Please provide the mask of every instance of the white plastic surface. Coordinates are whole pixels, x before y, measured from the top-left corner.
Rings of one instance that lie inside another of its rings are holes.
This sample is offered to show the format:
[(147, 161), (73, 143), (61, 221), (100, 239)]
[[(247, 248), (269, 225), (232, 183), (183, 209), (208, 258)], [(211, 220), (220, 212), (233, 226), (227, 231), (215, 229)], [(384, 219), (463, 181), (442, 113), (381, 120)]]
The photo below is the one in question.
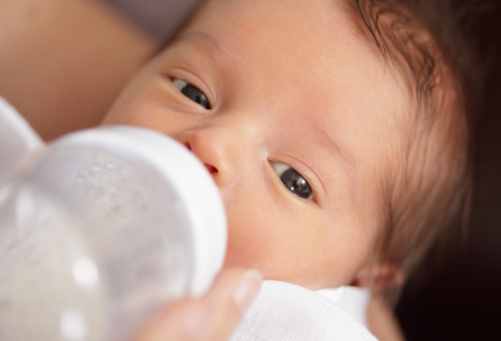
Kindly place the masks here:
[(156, 169), (164, 176), (164, 180), (172, 184), (176, 189), (190, 221), (194, 255), (193, 274), (191, 280), (190, 294), (196, 296), (204, 293), (210, 286), (215, 275), (220, 269), (223, 263), (226, 250), (227, 236), (225, 212), (217, 187), (203, 165), (183, 146), (176, 141), (156, 132), (141, 128), (122, 126), (114, 126), (84, 131), (68, 135), (56, 141), (53, 147), (64, 146), (84, 146), (112, 152), (113, 154), (132, 159), (137, 163), (142, 162)]
[(4, 172), (24, 156), (40, 147), (44, 145), (41, 139), (24, 119), (7, 101), (0, 97), (0, 175)]

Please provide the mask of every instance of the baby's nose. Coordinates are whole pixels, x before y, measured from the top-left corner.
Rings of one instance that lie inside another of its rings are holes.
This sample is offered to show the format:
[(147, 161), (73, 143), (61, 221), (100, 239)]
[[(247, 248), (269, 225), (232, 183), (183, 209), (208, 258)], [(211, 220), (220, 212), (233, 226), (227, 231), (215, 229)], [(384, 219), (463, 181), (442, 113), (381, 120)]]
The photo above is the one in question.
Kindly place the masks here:
[(223, 136), (219, 135), (215, 132), (200, 130), (185, 133), (181, 138), (181, 142), (200, 160), (211, 175), (218, 186), (224, 185), (230, 182), (235, 173), (234, 166), (235, 156), (232, 150), (233, 146), (229, 145)]
[(177, 140), (187, 146), (192, 152), (206, 167), (219, 187), (231, 184), (239, 187), (240, 180), (248, 181), (250, 175), (260, 171), (256, 169), (261, 164), (262, 158), (265, 153), (267, 137), (262, 121), (257, 119), (252, 113), (240, 112), (234, 114), (222, 115), (208, 118), (174, 136)]
[(218, 172), (217, 168), (209, 164), (205, 163), (204, 164), (204, 165), (211, 175), (214, 175), (218, 173)]
[[(210, 164), (203, 162), (204, 167), (205, 167), (210, 174), (214, 176), (214, 175), (218, 173), (218, 169), (214, 166)], [(185, 147), (189, 150), (192, 151), (191, 145), (189, 141), (185, 141), (187, 142), (184, 142)]]

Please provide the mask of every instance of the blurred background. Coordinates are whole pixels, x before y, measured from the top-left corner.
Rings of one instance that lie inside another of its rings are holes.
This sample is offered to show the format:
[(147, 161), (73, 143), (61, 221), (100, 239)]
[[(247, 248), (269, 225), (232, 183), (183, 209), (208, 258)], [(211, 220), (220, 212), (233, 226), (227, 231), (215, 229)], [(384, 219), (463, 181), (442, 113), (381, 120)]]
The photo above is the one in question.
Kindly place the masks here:
[(110, 5), (117, 10), (143, 30), (151, 37), (160, 42), (166, 39), (169, 35), (189, 13), (200, 0), (144, 0), (140, 1), (134, 0), (100, 0)]
[[(427, 277), (406, 289), (397, 308), (397, 314), (408, 340), (501, 340), (501, 331), (499, 325), (501, 318), (501, 10), (486, 10), (479, 15), (475, 25), (474, 37), (485, 64), (487, 77), (485, 86), (486, 104), (485, 111), (479, 121), (477, 147), (477, 181), (468, 240), (458, 247), (439, 264), (429, 269)], [(149, 36), (159, 42), (165, 39), (184, 17), (198, 0), (100, 0), (107, 3), (146, 32)], [(500, 6), (499, 0), (484, 1), (478, 3)]]
[(501, 81), (501, 2), (497, 0), (487, 1), (477, 1), (487, 9), (478, 14), (474, 27), (473, 36), (481, 55), (486, 72), (485, 89), (485, 109), (478, 122), (476, 146), (476, 185), (472, 213), (467, 241), (446, 257), (442, 263), (431, 269), (423, 281), (407, 289), (397, 309), (398, 316), (409, 340), (501, 340), (501, 332), (499, 325), (501, 318)]

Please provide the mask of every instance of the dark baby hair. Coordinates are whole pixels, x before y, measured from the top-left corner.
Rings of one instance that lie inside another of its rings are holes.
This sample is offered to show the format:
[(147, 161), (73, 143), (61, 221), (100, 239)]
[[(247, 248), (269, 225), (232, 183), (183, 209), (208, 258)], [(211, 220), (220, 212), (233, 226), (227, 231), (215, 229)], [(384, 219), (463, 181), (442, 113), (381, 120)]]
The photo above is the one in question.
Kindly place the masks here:
[[(348, 5), (361, 31), (381, 53), (388, 66), (401, 73), (407, 82), (411, 100), (415, 110), (410, 116), (411, 128), (407, 133), (407, 141), (400, 153), (404, 163), (395, 170), (386, 170), (383, 188), (384, 198), (382, 208), (386, 214), (385, 230), (381, 238), (378, 253), (381, 260), (388, 260), (395, 264), (407, 279), (421, 265), (433, 249), (439, 249), (463, 234), (469, 213), (473, 184), (473, 132), (474, 120), (481, 106), (481, 69), (474, 49), (467, 38), (467, 32), (462, 30), (467, 10), (446, 0), (348, 0)], [(392, 290), (390, 296), (398, 297), (398, 290)]]

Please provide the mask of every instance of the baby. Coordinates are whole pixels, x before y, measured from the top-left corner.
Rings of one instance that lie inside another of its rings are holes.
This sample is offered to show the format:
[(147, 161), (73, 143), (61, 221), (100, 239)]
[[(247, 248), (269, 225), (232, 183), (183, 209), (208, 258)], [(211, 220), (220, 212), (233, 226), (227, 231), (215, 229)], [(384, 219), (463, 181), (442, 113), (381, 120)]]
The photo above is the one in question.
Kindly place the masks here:
[(178, 140), (203, 162), (219, 188), (225, 204), (229, 229), (229, 240), (225, 267), (239, 266), (258, 268), (267, 279), (287, 282), (314, 290), (350, 285), (369, 288), (376, 294), (397, 292), (435, 244), (457, 233), (456, 220), (466, 211), (470, 190), (470, 117), (475, 105), (473, 64), (449, 17), (443, 17), (446, 1), (284, 0), (210, 0), (203, 3), (177, 35), (132, 80), (107, 115), (103, 124), (126, 124), (154, 129)]

